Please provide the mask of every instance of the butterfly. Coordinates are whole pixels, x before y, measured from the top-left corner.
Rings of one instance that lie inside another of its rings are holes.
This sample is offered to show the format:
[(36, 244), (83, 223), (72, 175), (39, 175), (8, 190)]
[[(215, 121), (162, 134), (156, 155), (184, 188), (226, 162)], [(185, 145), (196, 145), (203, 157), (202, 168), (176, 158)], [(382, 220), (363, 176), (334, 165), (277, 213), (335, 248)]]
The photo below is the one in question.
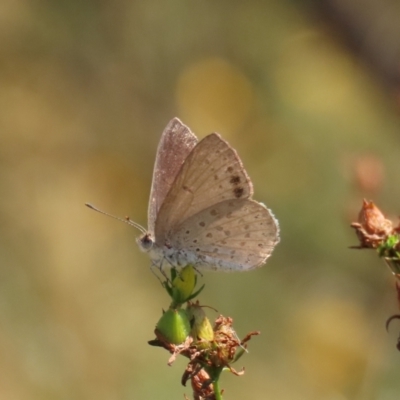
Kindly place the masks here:
[(273, 214), (262, 204), (252, 199), (253, 186), (236, 151), (217, 133), (213, 133), (199, 141), (192, 131), (177, 118), (173, 118), (163, 132), (158, 147), (154, 169), (148, 212), (148, 231), (137, 240), (140, 248), (149, 254), (154, 264), (160, 264), (164, 259), (173, 266), (184, 266), (190, 264), (200, 269), (231, 271), (249, 270), (263, 265), (279, 240), (279, 225)]
[(149, 254), (153, 264), (161, 268), (165, 266), (182, 267), (190, 264), (200, 270), (235, 271), (246, 271), (262, 266), (266, 261), (279, 241), (279, 224), (271, 211), (262, 204), (252, 199), (253, 185), (236, 151), (217, 133), (213, 133), (199, 141), (192, 131), (177, 118), (173, 118), (163, 131), (157, 150), (148, 210), (148, 231), (128, 219), (128, 223), (142, 230), (143, 234), (137, 240), (139, 247)]

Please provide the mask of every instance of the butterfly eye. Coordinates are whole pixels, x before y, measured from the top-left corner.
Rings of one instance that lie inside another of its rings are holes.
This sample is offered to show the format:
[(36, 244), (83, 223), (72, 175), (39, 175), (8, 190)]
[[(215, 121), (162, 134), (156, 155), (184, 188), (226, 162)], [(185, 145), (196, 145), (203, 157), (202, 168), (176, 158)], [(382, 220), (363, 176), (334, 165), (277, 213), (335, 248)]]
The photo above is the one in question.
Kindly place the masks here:
[(147, 251), (151, 249), (153, 245), (154, 242), (149, 233), (146, 233), (146, 234), (139, 238), (138, 242), (142, 250)]

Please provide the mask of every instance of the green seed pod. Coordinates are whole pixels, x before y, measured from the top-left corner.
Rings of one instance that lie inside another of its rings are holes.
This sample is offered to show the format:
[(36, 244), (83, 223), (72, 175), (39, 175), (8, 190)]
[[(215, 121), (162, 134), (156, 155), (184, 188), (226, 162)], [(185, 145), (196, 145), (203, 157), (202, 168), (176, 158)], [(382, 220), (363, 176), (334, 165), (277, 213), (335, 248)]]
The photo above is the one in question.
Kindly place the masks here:
[(198, 340), (211, 341), (214, 339), (214, 333), (213, 328), (202, 307), (197, 303), (192, 303), (188, 305), (186, 310), (192, 325), (191, 335), (194, 340)]
[(162, 316), (158, 322), (156, 326), (156, 330), (169, 342), (173, 344), (180, 344), (184, 342), (188, 336), (190, 332), (190, 325), (188, 317), (186, 311), (181, 309), (178, 310), (174, 309), (168, 309)]
[(196, 284), (196, 276), (195, 271), (191, 265), (188, 265), (178, 272), (176, 276), (172, 281), (173, 299), (177, 304), (181, 304), (185, 302), (191, 295), (193, 291)]

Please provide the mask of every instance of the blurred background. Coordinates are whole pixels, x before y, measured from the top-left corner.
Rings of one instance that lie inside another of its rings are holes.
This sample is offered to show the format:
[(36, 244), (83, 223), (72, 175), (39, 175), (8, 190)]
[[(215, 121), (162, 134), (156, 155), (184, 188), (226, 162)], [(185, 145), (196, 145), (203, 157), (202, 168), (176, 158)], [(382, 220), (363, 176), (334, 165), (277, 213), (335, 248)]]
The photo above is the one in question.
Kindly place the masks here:
[(234, 367), (247, 369), (243, 378), (226, 373), (221, 380), (226, 399), (325, 400), (398, 399), (400, 354), (395, 348), (400, 327), (395, 321), (387, 334), (384, 321), (398, 311), (393, 277), (374, 252), (348, 249), (358, 241), (349, 224), (356, 219), (364, 197), (373, 200), (395, 221), (400, 213), (400, 121), (399, 117), (400, 49), (400, 13), (399, 2), (371, 0), (280, 1), (172, 0), (167, 2), (145, 1), (78, 1), (2, 0), (0, 10), (0, 399), (66, 399), (181, 399), (192, 392), (179, 384), (186, 362), (182, 358), (169, 368), (167, 352), (147, 345), (162, 310), (170, 301), (149, 269), (150, 259), (136, 247), (137, 230), (84, 208), (86, 201), (120, 217), (128, 215), (144, 227), (156, 148), (163, 129), (174, 115), (182, 119), (200, 138), (217, 130), (239, 153), (255, 187), (255, 198), (267, 204), (280, 221), (282, 239), (265, 267), (248, 273), (205, 273), (202, 281), (207, 285), (199, 300), (234, 318), (236, 330), (241, 337), (253, 329), (263, 332), (250, 342), (249, 351)]

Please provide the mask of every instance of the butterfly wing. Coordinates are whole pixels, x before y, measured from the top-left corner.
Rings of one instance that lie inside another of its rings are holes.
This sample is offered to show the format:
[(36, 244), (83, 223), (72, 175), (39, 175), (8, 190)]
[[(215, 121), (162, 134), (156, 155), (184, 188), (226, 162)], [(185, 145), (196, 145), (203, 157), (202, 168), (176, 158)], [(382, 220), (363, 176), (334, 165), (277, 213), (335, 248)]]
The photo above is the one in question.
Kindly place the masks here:
[(182, 223), (195, 214), (213, 205), (229, 199), (245, 199), (251, 197), (253, 191), (252, 184), (235, 150), (217, 134), (212, 133), (199, 142), (187, 157), (176, 177), (158, 213), (155, 225), (155, 241), (160, 245), (164, 244), (170, 231), (175, 229)]
[(222, 269), (226, 271), (237, 271), (253, 269), (264, 264), (279, 240), (279, 231), (278, 224), (272, 213), (263, 205), (253, 200), (247, 199), (234, 199), (223, 201), (209, 207), (190, 217), (168, 234), (168, 240), (173, 249), (185, 251), (187, 258), (196, 260), (196, 267), (207, 269)]
[(167, 125), (163, 132), (158, 146), (153, 175), (152, 186), (150, 196), (148, 214), (148, 229), (151, 234), (154, 233), (154, 228), (156, 217), (165, 198), (182, 165), (190, 152), (196, 145), (198, 140), (188, 127), (183, 124), (178, 118), (174, 118)]

